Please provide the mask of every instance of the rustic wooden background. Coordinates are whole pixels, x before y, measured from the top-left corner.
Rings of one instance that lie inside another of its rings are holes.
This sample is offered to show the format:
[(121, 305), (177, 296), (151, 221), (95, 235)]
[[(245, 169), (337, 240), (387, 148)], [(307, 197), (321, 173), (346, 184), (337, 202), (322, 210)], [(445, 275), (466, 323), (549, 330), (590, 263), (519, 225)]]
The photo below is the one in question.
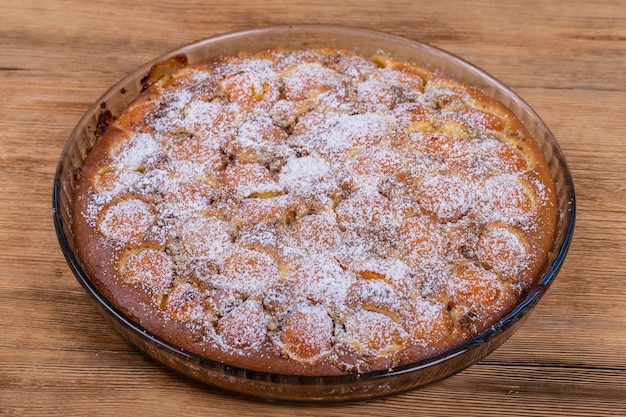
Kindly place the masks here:
[[(626, 114), (626, 4), (625, 0), (519, 1), (404, 0), (372, 1), (186, 1), (110, 0), (106, 2), (3, 0), (0, 4), (0, 415), (33, 416), (276, 415), (344, 416), (453, 415), (564, 415), (626, 415)], [(120, 338), (98, 314), (66, 265), (55, 237), (51, 209), (51, 191), (55, 167), (66, 139), (83, 112), (111, 85), (143, 63), (167, 51), (199, 39), (235, 30), (290, 23), (326, 23), (370, 28), (424, 41), (456, 54), (491, 73), (520, 94), (545, 119), (565, 151), (574, 176), (578, 200), (578, 222), (573, 244), (562, 272), (523, 328), (498, 350), (473, 367), (443, 381), (404, 394), (357, 404), (326, 406), (303, 406), (270, 404), (222, 392), (185, 379), (145, 358)]]

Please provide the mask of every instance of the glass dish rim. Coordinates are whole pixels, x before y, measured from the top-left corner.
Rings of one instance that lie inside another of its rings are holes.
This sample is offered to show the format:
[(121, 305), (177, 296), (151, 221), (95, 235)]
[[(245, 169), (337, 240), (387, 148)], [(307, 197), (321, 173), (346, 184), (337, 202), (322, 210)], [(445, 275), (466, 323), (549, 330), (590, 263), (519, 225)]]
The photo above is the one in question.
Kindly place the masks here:
[[(52, 210), (56, 234), (64, 256), (73, 273), (81, 285), (98, 304), (113, 318), (136, 335), (185, 360), (213, 368), (224, 367), (238, 373), (243, 373), (250, 379), (269, 381), (278, 376), (280, 384), (307, 385), (317, 383), (322, 379), (325, 385), (339, 385), (369, 378), (375, 379), (408, 373), (422, 369), (460, 355), (470, 350), (513, 325), (530, 312), (555, 279), (563, 264), (573, 238), (576, 214), (576, 201), (573, 180), (560, 146), (547, 126), (539, 116), (518, 94), (484, 70), (456, 55), (424, 42), (406, 38), (381, 31), (336, 25), (308, 25), (292, 25), (272, 26), (231, 32), (199, 40), (174, 49), (155, 58), (133, 70), (104, 92), (84, 113), (69, 136), (61, 154), (55, 174), (52, 193)], [(571, 191), (570, 206), (567, 226), (549, 267), (543, 274), (537, 284), (530, 288), (525, 298), (516, 304), (515, 308), (491, 326), (472, 338), (453, 348), (434, 356), (394, 368), (353, 374), (312, 376), (285, 374), (254, 370), (227, 364), (178, 347), (147, 330), (133, 321), (115, 307), (98, 289), (83, 269), (66, 235), (59, 212), (60, 206), (60, 179), (62, 172), (61, 164), (71, 145), (70, 140), (78, 135), (91, 116), (106, 97), (119, 90), (139, 73), (144, 74), (156, 63), (177, 55), (184, 54), (188, 51), (208, 43), (217, 43), (233, 37), (253, 36), (258, 33), (274, 30), (309, 30), (322, 31), (327, 30), (372, 36), (380, 36), (410, 46), (416, 46), (443, 56), (456, 65), (460, 65), (479, 75), (500, 90), (513, 97), (526, 113), (530, 114), (545, 132), (553, 149), (557, 151), (563, 172), (565, 184)]]

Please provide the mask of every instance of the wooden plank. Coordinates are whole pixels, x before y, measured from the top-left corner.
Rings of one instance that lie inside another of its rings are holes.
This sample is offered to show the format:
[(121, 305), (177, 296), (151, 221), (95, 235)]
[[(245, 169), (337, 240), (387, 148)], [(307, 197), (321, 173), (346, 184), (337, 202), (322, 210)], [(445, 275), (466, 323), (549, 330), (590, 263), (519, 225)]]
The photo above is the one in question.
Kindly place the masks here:
[[(24, 416), (58, 412), (50, 404), (65, 404), (64, 415), (71, 416), (89, 410), (91, 415), (104, 415), (121, 409), (131, 411), (137, 416), (160, 414), (171, 415), (180, 410), (182, 404), (188, 413), (201, 412), (209, 403), (215, 415), (235, 415), (270, 414), (278, 416), (299, 415), (333, 416), (338, 415), (370, 415), (391, 416), (418, 411), (426, 415), (445, 415), (467, 413), (490, 416), (509, 415), (532, 416), (547, 410), (556, 416), (585, 415), (586, 410), (593, 410), (594, 416), (611, 416), (626, 410), (626, 372), (616, 370), (578, 369), (555, 367), (477, 365), (443, 381), (406, 393), (367, 402), (319, 407), (285, 404), (266, 403), (230, 394), (186, 380), (165, 369), (146, 362), (142, 357), (131, 353), (102, 353), (98, 354), (75, 352), (71, 364), (54, 352), (30, 352), (27, 356), (20, 352), (13, 357), (0, 349), (0, 359), (9, 366), (2, 369), (8, 383), (4, 385), (0, 396)], [(23, 392), (38, 393), (24, 403)], [(93, 359), (103, 359), (100, 363)]]
[[(383, 3), (358, 0), (305, 2), (215, 0), (211, 2), (165, 1), (159, 2), (114, 0), (106, 2), (7, 0), (0, 14), (0, 263), (0, 415), (40, 416), (171, 415), (175, 414), (349, 416), (446, 415), (595, 416), (626, 415), (626, 361), (622, 352), (626, 341), (626, 265), (626, 147), (623, 118), (626, 108), (626, 11), (623, 2), (603, 0), (543, 1), (491, 0), (422, 2), (395, 0)], [(219, 391), (184, 378), (147, 359), (117, 335), (98, 313), (66, 265), (56, 240), (51, 219), (51, 189), (55, 168), (64, 143), (80, 116), (106, 89), (140, 65), (162, 53), (198, 39), (235, 30), (290, 23), (335, 23), (381, 30), (433, 44), (454, 53), (488, 71), (518, 92), (544, 119), (563, 147), (575, 179), (578, 202), (577, 230), (565, 266), (524, 326), (506, 343), (480, 363), (448, 379), (408, 393), (362, 403), (328, 406), (270, 404)]]

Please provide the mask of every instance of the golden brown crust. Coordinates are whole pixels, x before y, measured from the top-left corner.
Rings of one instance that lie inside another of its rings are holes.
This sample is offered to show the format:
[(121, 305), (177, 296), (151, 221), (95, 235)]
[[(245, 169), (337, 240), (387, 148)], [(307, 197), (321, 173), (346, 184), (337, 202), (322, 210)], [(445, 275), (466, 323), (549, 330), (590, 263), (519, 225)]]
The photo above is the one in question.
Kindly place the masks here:
[(169, 341), (206, 357), (253, 369), (292, 374), (327, 375), (383, 369), (416, 361), (461, 343), (496, 322), (538, 278), (546, 266), (558, 215), (550, 172), (534, 140), (510, 110), (477, 89), (417, 65), (381, 55), (368, 59), (347, 51), (320, 48), (300, 51), (273, 49), (187, 64), (180, 56), (154, 68), (144, 81), (145, 91), (111, 124), (85, 160), (74, 203), (73, 229), (83, 266), (110, 301), (148, 330)]

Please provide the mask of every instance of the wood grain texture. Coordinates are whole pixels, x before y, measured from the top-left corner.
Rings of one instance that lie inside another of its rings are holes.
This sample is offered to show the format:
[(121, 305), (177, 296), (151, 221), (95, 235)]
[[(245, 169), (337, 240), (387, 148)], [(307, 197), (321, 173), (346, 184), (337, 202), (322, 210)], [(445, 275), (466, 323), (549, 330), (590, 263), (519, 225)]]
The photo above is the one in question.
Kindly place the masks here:
[[(623, 1), (603, 0), (546, 1), (408, 1), (260, 1), (111, 1), (105, 2), (4, 0), (0, 9), (0, 278), (0, 416), (222, 415), (327, 416), (470, 415), (493, 416), (509, 415), (600, 416), (626, 415), (626, 284), (626, 128), (626, 7)], [(576, 233), (564, 269), (524, 326), (499, 349), (476, 365), (452, 377), (411, 392), (363, 403), (328, 406), (271, 404), (223, 392), (182, 377), (144, 357), (119, 337), (97, 312), (69, 270), (57, 243), (52, 221), (51, 190), (56, 165), (64, 143), (80, 116), (108, 87), (146, 61), (192, 41), (235, 30), (289, 23), (324, 23), (371, 28), (430, 43), (458, 55), (489, 72), (519, 93), (544, 119), (563, 147), (575, 179), (578, 208)]]

